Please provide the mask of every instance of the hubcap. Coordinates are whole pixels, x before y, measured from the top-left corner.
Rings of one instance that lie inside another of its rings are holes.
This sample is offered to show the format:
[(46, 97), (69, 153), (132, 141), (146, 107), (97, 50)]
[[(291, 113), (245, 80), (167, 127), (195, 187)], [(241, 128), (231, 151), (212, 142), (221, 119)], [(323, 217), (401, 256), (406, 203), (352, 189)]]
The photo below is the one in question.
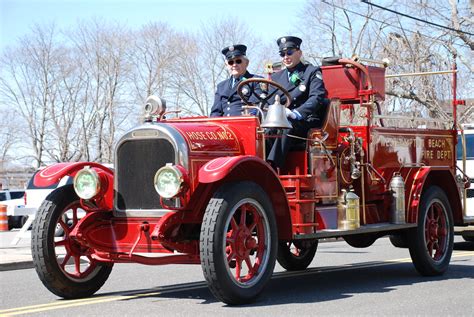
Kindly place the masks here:
[(236, 204), (228, 219), (224, 241), (225, 245), (225, 260), (228, 272), (233, 281), (241, 287), (249, 287), (257, 283), (267, 265), (270, 239), (268, 220), (261, 205), (256, 201), (252, 199), (245, 199)]
[(425, 239), (427, 250), (429, 254), (434, 261), (441, 261), (444, 257), (446, 253), (449, 238), (448, 233), (448, 225), (447, 214), (443, 204), (435, 199), (428, 208), (427, 215), (425, 221)]

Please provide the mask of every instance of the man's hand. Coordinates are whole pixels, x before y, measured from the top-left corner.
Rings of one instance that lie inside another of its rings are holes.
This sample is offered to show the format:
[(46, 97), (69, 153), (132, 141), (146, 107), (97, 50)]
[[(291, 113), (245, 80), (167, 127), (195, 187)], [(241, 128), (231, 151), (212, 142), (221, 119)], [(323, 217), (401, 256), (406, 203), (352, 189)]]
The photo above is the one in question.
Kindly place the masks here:
[(293, 111), (287, 108), (285, 108), (285, 110), (287, 118), (289, 118), (295, 120), (301, 120), (302, 118), (302, 117), (297, 111)]

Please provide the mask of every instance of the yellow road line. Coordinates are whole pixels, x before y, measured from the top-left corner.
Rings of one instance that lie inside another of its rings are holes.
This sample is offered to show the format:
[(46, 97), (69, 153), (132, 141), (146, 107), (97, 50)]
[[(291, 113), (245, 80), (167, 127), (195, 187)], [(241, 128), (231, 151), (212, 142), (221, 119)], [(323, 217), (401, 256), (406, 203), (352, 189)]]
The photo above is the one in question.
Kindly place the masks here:
[[(66, 308), (117, 301), (149, 297), (180, 291), (187, 291), (207, 287), (206, 282), (198, 282), (176, 287), (164, 287), (156, 291), (142, 292), (136, 293), (130, 292), (126, 292), (122, 295), (115, 295), (89, 298), (70, 300), (62, 300), (57, 302), (19, 307), (0, 311), (0, 316), (13, 316), (23, 314), (34, 313)], [(364, 264), (349, 264), (336, 267), (313, 269), (309, 269), (305, 271), (297, 272), (285, 272), (275, 273), (272, 278), (273, 279), (288, 277), (294, 277), (304, 275), (309, 275), (317, 273), (324, 273), (363, 268), (391, 265), (399, 263), (408, 263), (412, 261), (411, 258), (402, 258)], [(462, 251), (453, 253), (451, 258), (474, 256), (474, 251)], [(130, 295), (125, 295), (128, 294), (133, 293)]]

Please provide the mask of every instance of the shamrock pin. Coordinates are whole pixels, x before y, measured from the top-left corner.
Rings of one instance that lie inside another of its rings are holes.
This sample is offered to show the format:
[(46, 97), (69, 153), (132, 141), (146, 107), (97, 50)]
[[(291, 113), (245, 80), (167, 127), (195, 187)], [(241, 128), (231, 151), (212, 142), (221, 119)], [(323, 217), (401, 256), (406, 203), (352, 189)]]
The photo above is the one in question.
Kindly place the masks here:
[(302, 81), (297, 72), (295, 72), (291, 74), (289, 79), (291, 83), (295, 85), (295, 86), (300, 84), (299, 83)]

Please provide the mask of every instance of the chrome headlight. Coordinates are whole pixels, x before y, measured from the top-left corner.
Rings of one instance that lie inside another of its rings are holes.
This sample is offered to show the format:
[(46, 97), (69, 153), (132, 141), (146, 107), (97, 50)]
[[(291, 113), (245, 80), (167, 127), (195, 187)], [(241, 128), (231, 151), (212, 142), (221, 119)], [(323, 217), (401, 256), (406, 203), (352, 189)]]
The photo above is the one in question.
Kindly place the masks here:
[(180, 192), (181, 186), (184, 180), (183, 173), (175, 166), (169, 163), (157, 171), (154, 178), (154, 183), (155, 189), (159, 195), (163, 198), (167, 199), (171, 198), (175, 196)]
[(86, 167), (78, 172), (74, 178), (74, 189), (78, 196), (83, 199), (90, 199), (99, 193), (100, 189), (100, 179), (98, 173), (94, 170), (89, 167)]

